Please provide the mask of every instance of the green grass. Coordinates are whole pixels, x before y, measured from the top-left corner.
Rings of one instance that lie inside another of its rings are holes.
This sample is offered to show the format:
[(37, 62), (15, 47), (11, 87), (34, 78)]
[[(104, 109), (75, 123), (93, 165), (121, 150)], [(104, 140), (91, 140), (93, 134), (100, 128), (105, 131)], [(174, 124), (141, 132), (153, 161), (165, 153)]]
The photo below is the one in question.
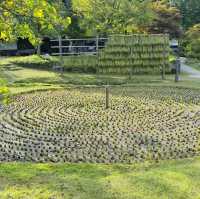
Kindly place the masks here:
[(145, 163), (134, 165), (114, 165), (92, 164), (41, 164), (19, 163), (10, 163), (0, 164), (0, 199), (29, 199), (40, 199), (54, 199), (95, 199), (143, 199), (196, 199), (200, 198), (200, 158), (196, 158), (194, 159), (189, 159), (172, 161), (164, 161), (160, 163)]
[[(178, 83), (174, 83), (174, 75), (166, 75), (166, 80), (163, 81), (159, 75), (133, 75), (131, 79), (127, 76), (111, 75), (85, 74), (86, 73), (65, 73), (62, 75), (50, 70), (34, 69), (35, 64), (39, 64), (41, 65), (46, 63), (40, 62), (41, 59), (39, 59), (35, 56), (29, 56), (31, 57), (8, 58), (0, 61), (0, 77), (7, 80), (12, 93), (24, 92), (34, 90), (38, 90), (52, 88), (57, 88), (65, 86), (74, 85), (103, 85), (107, 84), (116, 85), (140, 85), (171, 86), (190, 87), (194, 87), (199, 88), (200, 80), (195, 80), (188, 78), (186, 74), (182, 74), (182, 80)], [(27, 68), (26, 66), (27, 61)]]
[(45, 84), (32, 84), (34, 85), (30, 84), (19, 84), (11, 86), (10, 84), (9, 89), (10, 93), (15, 94), (24, 93), (36, 91), (45, 90), (51, 90), (63, 88), (63, 87), (59, 85)]

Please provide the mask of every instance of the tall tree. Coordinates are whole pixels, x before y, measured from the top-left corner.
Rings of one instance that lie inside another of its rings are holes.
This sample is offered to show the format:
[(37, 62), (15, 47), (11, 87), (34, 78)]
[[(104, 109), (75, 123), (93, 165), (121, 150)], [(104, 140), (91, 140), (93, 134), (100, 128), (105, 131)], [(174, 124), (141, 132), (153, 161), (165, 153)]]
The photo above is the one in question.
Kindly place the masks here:
[(66, 10), (66, 11), (71, 18), (71, 23), (68, 28), (67, 33), (68, 36), (71, 37), (78, 37), (83, 36), (81, 35), (85, 33), (84, 29), (81, 29), (80, 25), (80, 21), (81, 19), (77, 14), (73, 8), (73, 0), (63, 0)]
[(153, 13), (150, 7), (150, 0), (139, 1), (141, 0), (73, 0), (73, 8), (79, 15), (83, 19), (80, 26), (87, 27), (88, 35), (101, 34), (117, 33), (136, 32), (145, 32), (146, 30), (145, 28), (148, 23), (152, 21)]
[(200, 23), (200, 1), (198, 0), (167, 0), (172, 3), (171, 4), (175, 5), (180, 9), (182, 17), (182, 24), (185, 29), (187, 29), (192, 26), (196, 24)]
[(153, 21), (148, 27), (148, 29), (150, 33), (166, 33), (170, 35), (170, 36), (174, 38), (180, 37), (182, 33), (181, 22), (181, 16), (180, 12), (173, 4), (166, 1), (161, 0), (159, 1), (154, 1), (151, 6), (156, 15), (156, 17)]
[(187, 56), (200, 59), (200, 24), (197, 24), (189, 28), (185, 35), (184, 43), (185, 49), (185, 53), (186, 51)]

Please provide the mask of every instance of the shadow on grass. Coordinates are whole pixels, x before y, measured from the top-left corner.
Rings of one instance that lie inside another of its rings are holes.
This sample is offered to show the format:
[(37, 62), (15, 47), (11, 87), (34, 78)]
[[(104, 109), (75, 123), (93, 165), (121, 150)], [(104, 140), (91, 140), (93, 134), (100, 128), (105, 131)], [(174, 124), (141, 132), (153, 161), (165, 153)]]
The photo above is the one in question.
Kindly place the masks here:
[(84, 85), (107, 85), (105, 84), (117, 85), (126, 84), (126, 79), (121, 78), (109, 77), (102, 77), (94, 75), (82, 74), (69, 73), (65, 73), (64, 75), (57, 74), (57, 76), (55, 77), (39, 77), (27, 78), (16, 81), (14, 82), (17, 83), (39, 83), (58, 84), (65, 84)]
[(155, 78), (155, 79), (151, 77), (147, 77), (141, 76), (134, 79), (129, 80), (126, 76), (115, 76), (111, 75), (107, 76), (97, 75), (91, 74), (69, 73), (65, 73), (61, 76), (58, 72), (56, 76), (57, 77), (39, 77), (27, 78), (16, 81), (14, 82), (17, 83), (39, 83), (58, 84), (64, 84), (83, 85), (116, 85), (135, 84), (150, 84), (163, 82), (156, 77)]
[(13, 67), (11, 66), (15, 66), (19, 68), (29, 69), (33, 69), (45, 71), (49, 71), (52, 70), (52, 65), (53, 67), (52, 63), (31, 63), (15, 62), (11, 62), (10, 66)]
[(37, 77), (35, 78), (28, 78), (16, 81), (15, 80), (15, 84), (21, 84), (19, 85), (25, 84), (23, 85), (30, 84), (34, 84), (32, 85), (40, 83), (49, 84), (58, 84), (63, 83), (56, 78), (50, 77), (52, 78), (46, 77)]
[(15, 65), (8, 63), (10, 64), (3, 64), (3, 68), (2, 66), (3, 70), (10, 71), (16, 71), (23, 70), (23, 69)]

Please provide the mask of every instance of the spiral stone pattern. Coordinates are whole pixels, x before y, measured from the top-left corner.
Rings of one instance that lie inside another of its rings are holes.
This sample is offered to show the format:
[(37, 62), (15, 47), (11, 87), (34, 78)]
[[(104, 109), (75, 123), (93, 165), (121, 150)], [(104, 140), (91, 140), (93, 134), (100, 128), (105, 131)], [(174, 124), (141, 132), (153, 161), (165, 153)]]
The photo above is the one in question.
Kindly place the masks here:
[(0, 161), (20, 161), (43, 162), (81, 162), (104, 163), (129, 163), (147, 160), (173, 159), (180, 158), (191, 157), (198, 154), (200, 129), (200, 90), (171, 88), (151, 87), (110, 88), (110, 108), (105, 110), (105, 96), (104, 89), (100, 88), (75, 88), (53, 91), (47, 91), (24, 94), (14, 97), (11, 104), (0, 108)]

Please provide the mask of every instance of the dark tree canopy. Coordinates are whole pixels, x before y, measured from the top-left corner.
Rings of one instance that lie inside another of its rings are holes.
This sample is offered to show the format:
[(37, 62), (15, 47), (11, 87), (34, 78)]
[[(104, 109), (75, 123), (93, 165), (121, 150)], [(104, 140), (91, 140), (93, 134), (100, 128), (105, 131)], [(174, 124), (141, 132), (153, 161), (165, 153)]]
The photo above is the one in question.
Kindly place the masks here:
[(181, 21), (181, 16), (180, 12), (176, 7), (172, 6), (168, 3), (164, 1), (156, 1), (152, 3), (152, 8), (156, 15), (156, 17), (153, 21), (148, 27), (149, 32), (152, 33), (166, 33), (170, 35), (172, 37), (178, 38), (182, 34)]
[(172, 3), (170, 4), (177, 6), (178, 9), (179, 7), (182, 17), (182, 24), (185, 29), (187, 29), (192, 26), (196, 24), (200, 23), (200, 1), (198, 0), (170, 0), (168, 1)]

